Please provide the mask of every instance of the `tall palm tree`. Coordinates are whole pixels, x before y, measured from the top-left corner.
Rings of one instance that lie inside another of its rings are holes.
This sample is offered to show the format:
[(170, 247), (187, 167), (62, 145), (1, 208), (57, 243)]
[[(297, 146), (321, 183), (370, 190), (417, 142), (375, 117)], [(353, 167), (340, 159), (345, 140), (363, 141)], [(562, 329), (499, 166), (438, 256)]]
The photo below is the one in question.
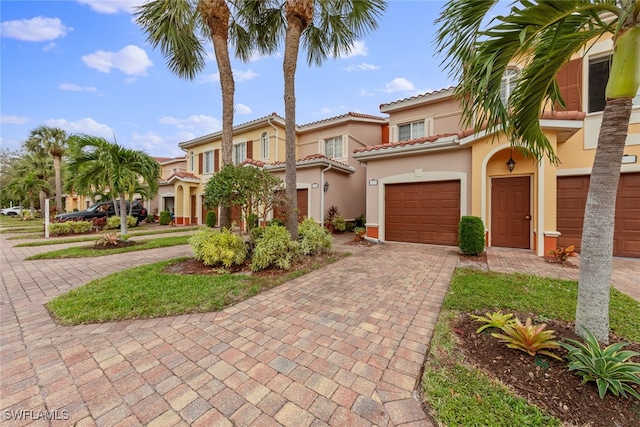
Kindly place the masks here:
[(19, 176), (15, 176), (12, 180), (8, 182), (6, 190), (10, 193), (13, 199), (17, 199), (23, 202), (28, 200), (31, 217), (35, 217), (35, 202), (38, 198), (41, 191), (50, 191), (50, 186), (48, 182), (38, 178), (37, 173), (30, 169), (26, 169), (24, 174), (20, 174)]
[(29, 137), (24, 144), (27, 149), (32, 152), (45, 152), (52, 156), (55, 175), (55, 184), (56, 210), (58, 213), (63, 212), (62, 199), (62, 181), (61, 176), (62, 162), (62, 158), (68, 145), (68, 134), (63, 129), (41, 125), (31, 131)]
[(342, 53), (350, 51), (356, 41), (368, 32), (377, 28), (377, 20), (386, 8), (386, 0), (266, 0), (252, 3), (257, 10), (246, 14), (249, 19), (258, 17), (260, 25), (248, 27), (257, 32), (261, 41), (261, 49), (273, 50), (275, 43), (284, 36), (285, 49), (283, 62), (285, 118), (285, 135), (286, 153), (285, 178), (287, 205), (286, 226), (293, 239), (297, 239), (298, 234), (297, 219), (296, 163), (295, 130), (296, 122), (295, 111), (295, 77), (300, 41), (307, 49), (307, 64), (321, 65), (328, 56), (337, 57)]
[[(244, 1), (208, 0), (151, 0), (138, 7), (136, 13), (136, 21), (147, 35), (148, 40), (154, 48), (159, 46), (162, 53), (167, 59), (167, 65), (172, 72), (181, 78), (192, 80), (205, 68), (206, 54), (204, 40), (212, 41), (219, 72), (222, 95), (222, 142), (221, 159), (223, 165), (232, 164), (232, 140), (235, 85), (229, 55), (229, 40), (235, 47), (235, 56), (244, 61), (248, 60), (254, 40), (241, 25)], [(229, 228), (231, 224), (231, 209), (222, 207), (220, 219), (221, 227)]]
[[(508, 15), (495, 17), (487, 29), (481, 30), (482, 23), (498, 0), (456, 0), (447, 4), (438, 19), (437, 45), (442, 51), (451, 74), (460, 79), (455, 92), (461, 100), (465, 125), (474, 125), (477, 131), (484, 125), (503, 130), (510, 139), (524, 146), (540, 160), (546, 154), (553, 162), (557, 161), (551, 145), (542, 132), (539, 120), (540, 112), (545, 106), (563, 104), (555, 77), (560, 68), (576, 53), (590, 46), (592, 41), (607, 34), (613, 35), (614, 49), (606, 93), (607, 98), (591, 175), (584, 220), (575, 331), (584, 336), (583, 327), (587, 328), (602, 342), (608, 342), (610, 281), (612, 266), (615, 202), (623, 152), (628, 131), (632, 100), (636, 96), (640, 82), (640, 0), (565, 0), (513, 1)], [(500, 100), (500, 84), (508, 63), (527, 57), (520, 79), (510, 99), (508, 110)]]
[(129, 149), (108, 141), (103, 138), (86, 135), (78, 135), (73, 137), (74, 148), (68, 163), (68, 168), (73, 179), (73, 186), (79, 193), (89, 194), (96, 188), (108, 188), (114, 203), (115, 212), (120, 216), (121, 224), (121, 233), (126, 235), (127, 229), (126, 194), (132, 187), (132, 182), (141, 179), (145, 181), (149, 189), (149, 194), (157, 194), (161, 169), (159, 163), (149, 155), (141, 151)]
[(52, 179), (54, 175), (53, 161), (51, 156), (43, 151), (38, 151), (36, 152), (27, 152), (21, 157), (16, 166), (17, 176), (18, 179), (27, 176), (30, 172), (34, 173), (37, 180), (48, 184), (46, 185), (40, 185), (38, 193), (39, 205), (41, 210), (45, 208), (45, 199), (48, 198), (51, 192), (51, 187), (49, 183)]

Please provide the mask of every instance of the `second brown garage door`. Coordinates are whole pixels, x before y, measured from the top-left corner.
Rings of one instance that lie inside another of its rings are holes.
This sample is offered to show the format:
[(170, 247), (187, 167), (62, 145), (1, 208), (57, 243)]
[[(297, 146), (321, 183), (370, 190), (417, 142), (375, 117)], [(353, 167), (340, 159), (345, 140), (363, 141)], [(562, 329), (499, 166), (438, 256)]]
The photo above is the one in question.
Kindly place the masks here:
[(392, 241), (449, 245), (457, 245), (457, 231), (460, 218), (460, 181), (445, 181), (399, 184), (386, 185), (385, 190), (385, 240)]
[[(614, 241), (614, 256), (640, 257), (640, 173), (629, 173), (620, 175), (616, 205)], [(574, 244), (579, 251), (581, 240), (582, 228), (589, 183), (589, 176), (576, 176), (574, 177), (559, 177), (557, 191), (557, 218), (558, 230), (561, 234), (558, 240), (558, 245), (565, 247)]]

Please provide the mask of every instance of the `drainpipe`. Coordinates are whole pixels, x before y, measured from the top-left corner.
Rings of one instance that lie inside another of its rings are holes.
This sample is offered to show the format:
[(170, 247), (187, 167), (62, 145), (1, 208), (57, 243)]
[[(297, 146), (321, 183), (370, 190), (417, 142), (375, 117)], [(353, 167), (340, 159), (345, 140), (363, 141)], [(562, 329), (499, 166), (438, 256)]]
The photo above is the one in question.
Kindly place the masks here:
[(268, 124), (275, 129), (275, 155), (274, 162), (277, 162), (278, 160), (278, 148), (279, 142), (278, 133), (278, 128), (274, 125), (273, 125), (271, 121), (273, 119), (271, 118), (268, 119)]
[(324, 229), (324, 214), (325, 216), (324, 210), (325, 212), (324, 205), (325, 197), (324, 190), (325, 176), (325, 172), (331, 169), (333, 164), (329, 164), (326, 168), (321, 171), (321, 182), (320, 186), (321, 196), (321, 225)]

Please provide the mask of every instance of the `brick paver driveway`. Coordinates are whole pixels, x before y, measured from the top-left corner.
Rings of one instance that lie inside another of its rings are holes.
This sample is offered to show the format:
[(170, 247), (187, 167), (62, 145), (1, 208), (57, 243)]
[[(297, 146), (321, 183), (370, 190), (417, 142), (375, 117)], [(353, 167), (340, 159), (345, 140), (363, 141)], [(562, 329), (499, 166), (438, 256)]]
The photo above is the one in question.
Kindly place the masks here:
[[(418, 245), (387, 244), (366, 248), (340, 246), (339, 250), (352, 250), (355, 254), (321, 270), (306, 275), (218, 313), (212, 313), (64, 328), (53, 323), (43, 304), (58, 295), (91, 280), (133, 265), (190, 254), (188, 245), (91, 259), (23, 261), (24, 256), (41, 248), (11, 248), (10, 242), (2, 241), (1, 340), (1, 407), (4, 426), (30, 424), (35, 417), (55, 417), (55, 421), (38, 420), (37, 425), (102, 425), (296, 426), (431, 425), (413, 394), (435, 322), (457, 260), (456, 248)], [(17, 416), (28, 417), (27, 421), (15, 420)]]

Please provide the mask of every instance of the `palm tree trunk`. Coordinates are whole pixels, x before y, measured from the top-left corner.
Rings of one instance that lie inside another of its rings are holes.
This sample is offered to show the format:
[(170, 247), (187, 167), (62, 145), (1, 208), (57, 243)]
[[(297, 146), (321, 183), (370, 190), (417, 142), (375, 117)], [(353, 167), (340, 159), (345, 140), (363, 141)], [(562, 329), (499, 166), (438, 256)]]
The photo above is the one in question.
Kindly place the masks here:
[[(232, 163), (234, 98), (235, 86), (228, 50), (228, 42), (230, 11), (225, 0), (204, 0), (198, 6), (210, 30), (219, 73), (222, 93), (222, 121), (221, 162), (223, 166)], [(221, 206), (219, 222), (221, 228), (231, 228), (231, 207)]]
[[(120, 206), (119, 213), (120, 218), (121, 228), (120, 234), (123, 235), (127, 234), (127, 219), (126, 200), (124, 194), (121, 194), (119, 198), (119, 202)], [(114, 205), (114, 208), (116, 208), (116, 205)]]
[(61, 158), (58, 156), (54, 156), (53, 160), (55, 175), (55, 180), (56, 202), (56, 213), (60, 213), (64, 212), (62, 204), (62, 192), (61, 169)]
[(295, 78), (300, 40), (302, 32), (311, 20), (313, 16), (313, 1), (303, 0), (296, 1), (288, 0), (286, 5), (287, 9), (286, 13), (287, 25), (285, 40), (285, 50), (283, 63), (284, 83), (285, 127), (285, 193), (287, 201), (286, 208), (286, 227), (294, 240), (298, 240), (297, 190), (295, 128), (296, 123), (295, 110), (296, 103), (295, 98)]
[(613, 246), (614, 225), (616, 198), (622, 160), (627, 134), (632, 105), (632, 98), (620, 98), (607, 101), (604, 111), (593, 168), (591, 175), (583, 227), (577, 308), (576, 313), (576, 332), (585, 337), (582, 327), (587, 328), (601, 343), (608, 343), (609, 329), (609, 307)]

